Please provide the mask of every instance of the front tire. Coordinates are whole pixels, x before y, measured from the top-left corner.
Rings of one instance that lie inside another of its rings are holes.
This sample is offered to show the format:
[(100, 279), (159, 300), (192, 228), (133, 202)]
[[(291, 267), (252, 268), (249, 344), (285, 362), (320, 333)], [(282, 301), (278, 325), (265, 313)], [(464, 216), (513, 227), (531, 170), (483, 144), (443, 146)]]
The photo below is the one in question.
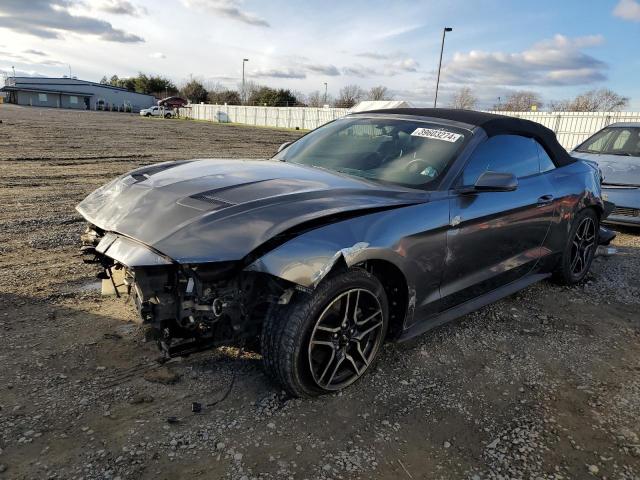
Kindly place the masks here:
[(356, 382), (373, 363), (384, 341), (388, 326), (388, 304), (385, 292), (377, 278), (359, 267), (327, 277), (311, 294), (296, 293), (288, 305), (274, 308), (263, 325), (261, 347), (265, 369), (290, 394), (297, 397), (311, 397), (341, 390)]
[(562, 283), (566, 285), (574, 285), (582, 282), (588, 273), (598, 246), (599, 218), (596, 212), (593, 209), (589, 208), (581, 211), (575, 216), (560, 263), (556, 272), (556, 278)]

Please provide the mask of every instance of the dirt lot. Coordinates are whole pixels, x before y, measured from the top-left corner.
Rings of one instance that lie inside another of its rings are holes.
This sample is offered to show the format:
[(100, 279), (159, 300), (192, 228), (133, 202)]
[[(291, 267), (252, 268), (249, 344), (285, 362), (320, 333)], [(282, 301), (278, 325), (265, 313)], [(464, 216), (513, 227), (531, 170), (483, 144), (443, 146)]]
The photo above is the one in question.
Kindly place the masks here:
[[(588, 283), (571, 289), (544, 282), (405, 345), (387, 345), (375, 371), (344, 393), (311, 401), (287, 399), (262, 373), (259, 355), (223, 348), (157, 367), (155, 345), (145, 339), (127, 301), (99, 296), (92, 269), (82, 264), (76, 250), (82, 223), (73, 206), (98, 185), (138, 165), (164, 160), (203, 157), (264, 157), (300, 133), (172, 120), (146, 119), (127, 114), (61, 111), (0, 105), (0, 448), (0, 479), (117, 479), (290, 479), (402, 478), (407, 479), (587, 478), (640, 479), (640, 287), (640, 237), (629, 231), (619, 234), (617, 257), (597, 260)], [(201, 414), (191, 413), (191, 402), (206, 404)]]

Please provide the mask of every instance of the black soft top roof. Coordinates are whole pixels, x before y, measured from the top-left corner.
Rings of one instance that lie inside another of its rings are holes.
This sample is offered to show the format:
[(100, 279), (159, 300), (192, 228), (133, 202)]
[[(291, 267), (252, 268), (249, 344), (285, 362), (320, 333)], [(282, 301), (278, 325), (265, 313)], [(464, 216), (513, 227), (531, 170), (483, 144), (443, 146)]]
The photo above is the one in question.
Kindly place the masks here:
[(563, 166), (575, 161), (559, 143), (554, 132), (538, 123), (514, 117), (469, 110), (433, 108), (394, 108), (367, 111), (358, 113), (394, 114), (447, 119), (483, 129), (489, 137), (502, 134), (520, 135), (535, 138), (545, 149), (557, 166)]

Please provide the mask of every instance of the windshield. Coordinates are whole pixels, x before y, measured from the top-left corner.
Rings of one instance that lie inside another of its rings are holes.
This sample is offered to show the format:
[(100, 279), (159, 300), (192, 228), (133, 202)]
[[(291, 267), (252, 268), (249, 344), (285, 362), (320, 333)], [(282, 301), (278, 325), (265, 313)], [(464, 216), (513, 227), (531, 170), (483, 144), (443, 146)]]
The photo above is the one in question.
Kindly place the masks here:
[(341, 119), (313, 131), (279, 153), (274, 158), (278, 160), (312, 166), (382, 182), (422, 188), (432, 184), (443, 175), (453, 161), (470, 134), (467, 130), (424, 121), (380, 118), (369, 118), (357, 116)]
[(575, 150), (579, 152), (626, 156), (635, 156), (640, 157), (640, 127), (613, 127), (606, 128), (597, 133), (582, 144)]

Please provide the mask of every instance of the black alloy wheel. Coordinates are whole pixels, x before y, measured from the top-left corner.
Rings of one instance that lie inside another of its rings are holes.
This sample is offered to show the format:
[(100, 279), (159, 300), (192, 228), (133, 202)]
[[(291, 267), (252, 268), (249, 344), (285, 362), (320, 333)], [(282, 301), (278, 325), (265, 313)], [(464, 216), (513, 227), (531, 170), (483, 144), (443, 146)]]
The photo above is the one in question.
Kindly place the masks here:
[(592, 208), (588, 208), (577, 213), (573, 221), (573, 224), (569, 232), (567, 242), (557, 269), (554, 275), (562, 284), (573, 285), (579, 283), (587, 276), (596, 252), (599, 241), (599, 218), (597, 213)]
[(374, 294), (368, 290), (359, 288), (349, 290), (337, 296), (323, 311), (315, 324), (308, 347), (308, 357), (310, 370), (314, 381), (318, 387), (327, 390), (339, 390), (349, 385), (359, 378), (370, 365), (382, 343), (384, 322), (382, 306)]
[(310, 293), (296, 292), (288, 305), (274, 305), (263, 323), (261, 339), (261, 351), (265, 368), (268, 374), (282, 385), (285, 390), (295, 397), (311, 397), (338, 391), (352, 384), (361, 377), (373, 364), (385, 340), (388, 326), (388, 300), (384, 289), (378, 278), (361, 268), (354, 267), (348, 270), (330, 274)]
[(590, 264), (595, 251), (596, 245), (596, 234), (597, 230), (596, 223), (591, 217), (587, 216), (581, 220), (576, 230), (572, 241), (570, 270), (573, 275), (577, 277), (583, 277)]

